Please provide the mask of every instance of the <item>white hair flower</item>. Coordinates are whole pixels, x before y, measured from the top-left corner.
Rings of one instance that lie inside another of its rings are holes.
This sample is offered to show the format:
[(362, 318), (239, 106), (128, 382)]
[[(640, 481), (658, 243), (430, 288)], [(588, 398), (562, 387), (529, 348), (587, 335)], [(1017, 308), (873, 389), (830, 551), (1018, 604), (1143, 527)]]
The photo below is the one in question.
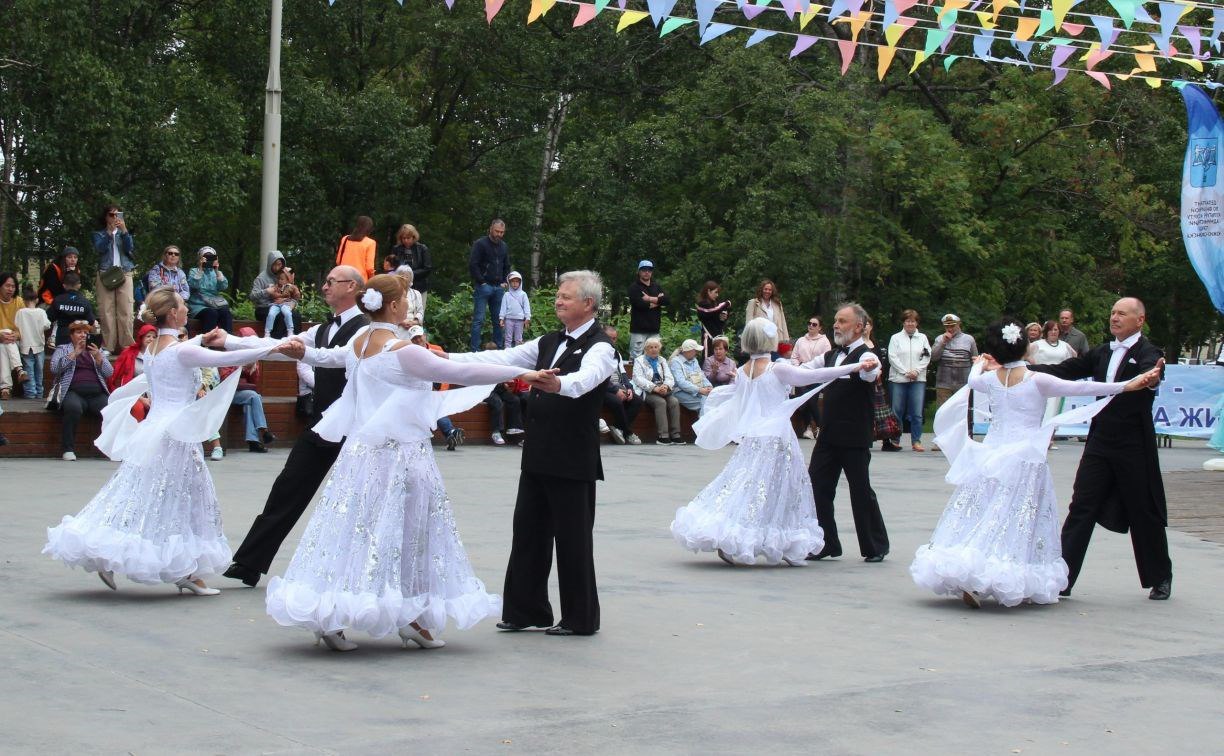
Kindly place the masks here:
[(372, 313), (382, 308), (383, 304), (383, 295), (377, 289), (369, 288), (363, 294), (361, 300), (366, 309)]
[(1001, 332), (1002, 337), (1008, 344), (1014, 344), (1018, 342), (1021, 336), (1021, 328), (1012, 322), (1002, 327)]

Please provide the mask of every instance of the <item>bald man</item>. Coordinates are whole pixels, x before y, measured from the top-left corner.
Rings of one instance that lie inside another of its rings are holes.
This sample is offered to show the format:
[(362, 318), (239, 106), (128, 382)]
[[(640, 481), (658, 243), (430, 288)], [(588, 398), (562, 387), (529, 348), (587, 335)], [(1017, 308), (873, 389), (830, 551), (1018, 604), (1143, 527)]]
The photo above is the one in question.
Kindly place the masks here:
[[(1061, 535), (1063, 557), (1070, 568), (1068, 587), (1061, 595), (1071, 595), (1096, 524), (1124, 534), (1129, 529), (1141, 586), (1150, 588), (1149, 599), (1166, 600), (1170, 597), (1172, 571), (1165, 529), (1167, 524), (1165, 495), (1160, 470), (1152, 413), (1155, 391), (1147, 389), (1118, 395), (1093, 420), (1075, 480), (1073, 494)], [(1141, 335), (1147, 312), (1139, 299), (1125, 296), (1112, 306), (1109, 325), (1114, 340), (1056, 365), (1032, 365), (1029, 369), (1069, 380), (1126, 381), (1158, 365), (1164, 353)]]
[[(282, 543), (301, 516), (337, 458), (342, 444), (325, 441), (310, 429), (299, 436), (269, 494), (263, 511), (255, 520), (224, 575), (254, 587), (267, 572)], [(315, 383), (313, 393), (313, 410), (308, 422), (313, 427), (321, 418), (322, 414), (342, 393), (346, 383), (343, 350), (368, 324), (370, 320), (356, 306), (356, 298), (366, 279), (353, 266), (341, 265), (331, 269), (322, 288), (323, 297), (333, 314), (332, 318), (293, 338), (303, 344), (299, 352), (311, 354), (306, 361), (315, 366)], [(223, 344), (227, 349), (254, 345), (253, 341), (269, 344), (277, 343), (269, 339), (237, 339), (223, 333), (206, 336), (205, 343), (210, 346)]]

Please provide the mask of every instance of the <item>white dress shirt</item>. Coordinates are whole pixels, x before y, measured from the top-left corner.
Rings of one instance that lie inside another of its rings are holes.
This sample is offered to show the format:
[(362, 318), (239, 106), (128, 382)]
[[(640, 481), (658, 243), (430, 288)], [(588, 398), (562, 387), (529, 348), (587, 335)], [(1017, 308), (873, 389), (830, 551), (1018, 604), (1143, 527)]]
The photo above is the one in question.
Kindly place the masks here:
[[(572, 398), (584, 395), (602, 384), (616, 369), (615, 351), (608, 342), (596, 342), (582, 355), (579, 369), (573, 373), (557, 376), (561, 384), (560, 394)], [(462, 362), (484, 362), (521, 367), (526, 370), (533, 370), (539, 357), (539, 338), (510, 349), (495, 350), (467, 353), (452, 353), (450, 359)], [(567, 331), (565, 335), (576, 338), (585, 334), (596, 323), (593, 318), (571, 331)], [(548, 364), (553, 365), (565, 350), (565, 343), (563, 340)]]
[(1111, 344), (1112, 353), (1105, 378), (1107, 382), (1113, 382), (1117, 380), (1117, 374), (1121, 367), (1123, 359), (1128, 350), (1133, 347), (1140, 337), (1142, 333), (1138, 331), (1125, 339), (1119, 341), (1115, 339)]
[[(836, 354), (833, 365), (838, 366), (842, 364), (850, 352), (854, 351), (864, 344), (863, 339), (859, 338), (846, 347), (845, 351), (841, 351), (841, 348), (835, 346)], [(869, 382), (875, 382), (880, 375), (881, 369), (877, 356), (871, 353), (871, 356), (876, 359), (875, 367), (871, 370), (859, 370), (858, 377), (862, 380)], [(849, 378), (849, 376), (843, 376), (843, 378)]]
[[(226, 350), (264, 346), (273, 346), (289, 339), (297, 339), (305, 345), (307, 351), (301, 361), (314, 367), (333, 368), (346, 368), (345, 356), (354, 340), (368, 329), (368, 326), (359, 329), (345, 345), (332, 348), (325, 344), (319, 345), (316, 340), (323, 324), (317, 324), (303, 333), (280, 340), (263, 337), (236, 337), (228, 334), (225, 344)], [(345, 325), (353, 318), (362, 314), (360, 308), (355, 305), (338, 314), (341, 322), (329, 330), (329, 337), (333, 337), (337, 330)], [(284, 355), (276, 354), (268, 354), (263, 359), (284, 361), (293, 359)]]

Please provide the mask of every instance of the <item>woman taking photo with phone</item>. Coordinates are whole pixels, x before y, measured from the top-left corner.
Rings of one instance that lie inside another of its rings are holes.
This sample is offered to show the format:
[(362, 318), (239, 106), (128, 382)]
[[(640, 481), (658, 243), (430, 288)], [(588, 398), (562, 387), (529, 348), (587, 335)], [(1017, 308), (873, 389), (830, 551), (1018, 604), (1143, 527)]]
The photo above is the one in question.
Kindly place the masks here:
[(98, 318), (101, 324), (104, 349), (112, 354), (133, 343), (134, 303), (133, 271), (135, 267), (134, 240), (126, 225), (123, 211), (117, 205), (106, 205), (100, 220), (103, 228), (94, 232), (92, 238), (94, 249), (98, 256), (98, 271), (95, 278), (95, 295)]

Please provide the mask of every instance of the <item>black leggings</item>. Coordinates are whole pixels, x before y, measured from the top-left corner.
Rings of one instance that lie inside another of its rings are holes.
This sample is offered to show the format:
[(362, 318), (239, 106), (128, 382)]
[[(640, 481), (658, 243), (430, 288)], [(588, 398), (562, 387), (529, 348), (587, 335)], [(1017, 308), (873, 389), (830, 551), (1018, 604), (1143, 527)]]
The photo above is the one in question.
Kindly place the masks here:
[(95, 384), (85, 384), (71, 387), (62, 401), (63, 414), (62, 425), (62, 451), (71, 453), (75, 448), (75, 434), (81, 416), (87, 412), (100, 417), (102, 409), (106, 407), (108, 400), (108, 395), (101, 385)]
[(221, 308), (205, 308), (199, 311), (195, 317), (199, 321), (200, 333), (206, 333), (210, 331), (215, 327), (219, 327), (223, 329), (227, 332), (232, 332), (233, 328), (233, 315), (228, 307)]

